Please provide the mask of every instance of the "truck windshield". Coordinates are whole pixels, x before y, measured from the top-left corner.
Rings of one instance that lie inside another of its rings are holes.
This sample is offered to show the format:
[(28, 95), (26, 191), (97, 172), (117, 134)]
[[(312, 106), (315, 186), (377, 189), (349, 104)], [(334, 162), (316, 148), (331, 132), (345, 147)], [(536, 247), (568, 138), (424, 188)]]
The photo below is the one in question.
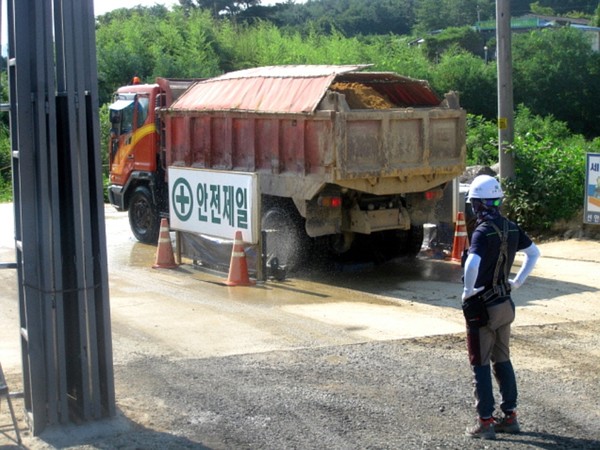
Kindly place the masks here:
[(109, 106), (110, 120), (113, 127), (113, 131), (117, 134), (124, 134), (132, 131), (134, 122), (135, 121), (136, 128), (140, 128), (145, 122), (148, 116), (149, 98), (140, 96), (133, 100), (127, 99), (119, 99)]

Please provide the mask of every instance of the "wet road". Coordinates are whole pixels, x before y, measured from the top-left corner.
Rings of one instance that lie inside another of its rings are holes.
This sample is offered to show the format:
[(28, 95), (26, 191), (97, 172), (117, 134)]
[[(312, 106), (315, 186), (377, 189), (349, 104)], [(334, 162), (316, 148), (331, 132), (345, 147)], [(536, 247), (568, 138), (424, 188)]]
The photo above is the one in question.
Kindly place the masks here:
[[(141, 335), (146, 336), (137, 345), (140, 352), (156, 352), (154, 341), (160, 341), (165, 351), (190, 357), (220, 356), (317, 346), (336, 345), (456, 333), (463, 332), (464, 326), (460, 309), (461, 269), (457, 263), (430, 259), (423, 254), (415, 259), (400, 259), (379, 265), (347, 265), (332, 271), (308, 270), (280, 282), (274, 280), (252, 287), (227, 287), (222, 284), (228, 274), (197, 268), (188, 263), (176, 269), (153, 269), (156, 247), (138, 243), (130, 233), (127, 215), (106, 206), (106, 220), (111, 308), (115, 361), (127, 356), (127, 348)], [(585, 319), (596, 290), (591, 279), (579, 276), (581, 269), (574, 268), (567, 283), (560, 275), (568, 275), (560, 260), (550, 258), (542, 261), (526, 287), (520, 290), (514, 301), (522, 308), (515, 326)], [(4, 281), (3, 310), (6, 321), (18, 324), (13, 271), (4, 271), (0, 275)], [(18, 367), (18, 346), (9, 326), (2, 326), (2, 350), (4, 367)], [(4, 219), (0, 233), (1, 261), (14, 260), (12, 222)], [(581, 293), (578, 303), (570, 303), (560, 297), (575, 290)], [(11, 217), (11, 204), (2, 204), (0, 212), (3, 218)], [(541, 279), (538, 274), (545, 266), (552, 272)], [(15, 300), (5, 302), (11, 295)]]
[[(293, 276), (283, 282), (272, 281), (252, 287), (227, 287), (222, 284), (227, 274), (197, 269), (187, 263), (175, 270), (150, 268), (155, 258), (155, 247), (136, 243), (129, 230), (126, 215), (108, 207), (106, 211), (113, 323), (115, 340), (126, 339), (128, 330), (143, 331), (152, 339), (160, 339), (181, 353), (199, 357), (228, 355), (316, 346), (335, 345), (457, 333), (465, 330), (460, 308), (461, 270), (457, 263), (432, 259), (421, 253), (417, 259), (398, 259), (385, 264), (368, 266), (345, 266), (342, 270), (322, 272), (314, 269)], [(596, 289), (592, 280), (584, 276), (585, 267), (575, 268), (569, 273), (558, 259), (548, 258), (541, 262), (526, 286), (515, 295), (515, 301), (522, 310), (515, 325), (541, 324), (586, 319), (593, 304)], [(573, 292), (581, 292), (577, 303), (572, 303), (562, 297)], [(519, 256), (513, 269), (517, 270), (521, 260)], [(568, 275), (568, 283), (561, 275)]]
[[(187, 263), (176, 269), (152, 269), (157, 248), (136, 242), (129, 229), (127, 215), (106, 206), (106, 220), (111, 308), (115, 363), (128, 354), (127, 348), (141, 335), (145, 336), (137, 346), (140, 352), (156, 353), (155, 339), (176, 354), (201, 357), (218, 356), (327, 345), (335, 345), (459, 332), (463, 329), (462, 318), (457, 307), (460, 288), (460, 270), (457, 264), (427, 259), (400, 260), (379, 266), (346, 266), (341, 270), (326, 272), (311, 270), (280, 282), (272, 281), (252, 287), (227, 287), (222, 284), (228, 274), (199, 269)], [(3, 291), (4, 320), (18, 327), (14, 271), (4, 271), (0, 276), (11, 289)], [(9, 325), (2, 328), (2, 348), (4, 368), (18, 368), (18, 342)], [(1, 225), (0, 255), (3, 261), (14, 260), (12, 220), (4, 220)], [(11, 216), (12, 205), (2, 203), (0, 213), (5, 218)]]
[(128, 330), (148, 333), (150, 339), (168, 339), (171, 346), (182, 353), (203, 357), (288, 349), (320, 345), (334, 345), (459, 332), (463, 330), (463, 321), (458, 309), (460, 286), (460, 267), (454, 263), (426, 259), (400, 260), (379, 266), (345, 266), (344, 270), (324, 273), (313, 270), (298, 274), (282, 282), (272, 281), (252, 287), (227, 287), (222, 284), (227, 274), (198, 269), (186, 263), (175, 270), (151, 268), (155, 255), (155, 248), (135, 242), (131, 236), (125, 215), (107, 209), (106, 219), (109, 248), (111, 299), (115, 340), (127, 339)]
[[(127, 347), (141, 335), (146, 337), (137, 344), (140, 352), (156, 352), (154, 341), (160, 341), (165, 351), (190, 357), (220, 356), (317, 346), (336, 345), (456, 333), (463, 332), (464, 326), (460, 309), (461, 269), (457, 263), (427, 258), (423, 253), (417, 259), (400, 259), (379, 265), (347, 265), (336, 271), (307, 270), (282, 282), (272, 281), (252, 287), (226, 287), (222, 283), (228, 275), (184, 264), (176, 269), (152, 269), (157, 248), (136, 242), (129, 229), (127, 215), (106, 206), (106, 218), (112, 327), (116, 361), (127, 356)], [(585, 275), (585, 260), (577, 268), (554, 258), (542, 258), (533, 275), (514, 298), (521, 310), (515, 326), (587, 319), (596, 291), (593, 279)], [(18, 343), (8, 324), (18, 325), (14, 271), (6, 270), (0, 273), (5, 289), (2, 296), (3, 320), (9, 323), (1, 327), (3, 366), (18, 368)], [(14, 260), (11, 204), (1, 204), (0, 215), (5, 218), (0, 227), (0, 261)], [(570, 302), (563, 296), (578, 292), (578, 302)]]

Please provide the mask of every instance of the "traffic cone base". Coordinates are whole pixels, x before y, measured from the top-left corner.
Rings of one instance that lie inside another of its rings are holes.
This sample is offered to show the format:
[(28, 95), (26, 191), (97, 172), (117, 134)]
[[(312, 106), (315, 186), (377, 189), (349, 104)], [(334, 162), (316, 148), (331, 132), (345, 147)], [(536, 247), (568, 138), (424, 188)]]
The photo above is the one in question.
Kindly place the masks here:
[(152, 267), (155, 268), (175, 268), (179, 266), (175, 262), (173, 250), (170, 238), (168, 221), (166, 218), (162, 218), (161, 220), (159, 237), (155, 263)]
[(462, 258), (463, 251), (468, 247), (468, 237), (465, 220), (463, 212), (458, 212), (457, 217), (453, 242), (451, 258), (452, 261), (461, 262)]
[(251, 286), (257, 284), (249, 279), (247, 266), (246, 257), (243, 245), (242, 235), (241, 231), (236, 231), (230, 263), (228, 279), (224, 282), (228, 286)]

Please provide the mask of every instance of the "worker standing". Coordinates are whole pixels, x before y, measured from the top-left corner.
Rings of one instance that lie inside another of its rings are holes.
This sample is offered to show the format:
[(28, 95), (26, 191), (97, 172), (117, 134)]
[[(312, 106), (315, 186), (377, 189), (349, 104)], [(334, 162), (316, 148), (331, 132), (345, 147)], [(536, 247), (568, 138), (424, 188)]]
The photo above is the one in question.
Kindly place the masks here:
[[(540, 253), (537, 247), (520, 227), (502, 216), (500, 209), (503, 193), (498, 180), (488, 175), (480, 175), (474, 179), (467, 196), (476, 217), (476, 223), (467, 257), (464, 263), (464, 288), (462, 296), (462, 304), (467, 326), (467, 346), (472, 371), (478, 421), (474, 427), (467, 428), (466, 435), (474, 438), (495, 439), (496, 432), (517, 433), (521, 430), (516, 415), (517, 399), (517, 387), (515, 375), (510, 358), (509, 345), (511, 325), (515, 317), (515, 307), (510, 292), (521, 286), (535, 265)], [(494, 418), (495, 404), (492, 383), (492, 370), (498, 384), (501, 398), (500, 408), (503, 414), (498, 418)], [(509, 279), (510, 270), (518, 250), (525, 254), (524, 262), (514, 279)]]

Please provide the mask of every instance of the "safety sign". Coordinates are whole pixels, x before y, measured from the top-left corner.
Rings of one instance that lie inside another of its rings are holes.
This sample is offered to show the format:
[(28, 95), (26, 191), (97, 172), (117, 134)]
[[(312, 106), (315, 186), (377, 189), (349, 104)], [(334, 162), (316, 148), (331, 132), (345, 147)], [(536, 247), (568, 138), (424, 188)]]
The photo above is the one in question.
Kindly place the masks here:
[(258, 243), (258, 196), (257, 189), (256, 174), (243, 172), (221, 171), (176, 167), (169, 167), (168, 171), (169, 183), (169, 193), (170, 227), (175, 230), (197, 233), (227, 239), (233, 239), (237, 230), (241, 231), (244, 242), (254, 244)]
[(586, 176), (586, 185), (584, 209), (584, 223), (600, 225), (600, 153), (587, 153)]

